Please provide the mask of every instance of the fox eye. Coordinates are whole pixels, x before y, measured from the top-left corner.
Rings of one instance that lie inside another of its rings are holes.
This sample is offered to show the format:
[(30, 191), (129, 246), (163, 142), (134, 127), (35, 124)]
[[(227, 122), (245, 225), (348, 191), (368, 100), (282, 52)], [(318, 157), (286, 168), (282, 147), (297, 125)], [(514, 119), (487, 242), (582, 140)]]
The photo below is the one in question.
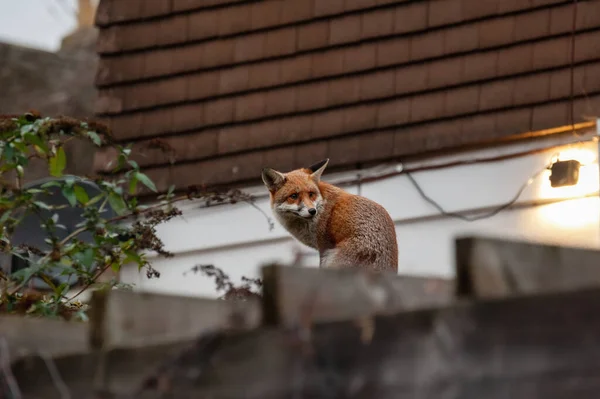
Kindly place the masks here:
[(316, 193), (314, 192), (310, 192), (309, 195), (311, 198), (316, 196)]
[(291, 200), (296, 200), (298, 198), (298, 194), (296, 193), (292, 194), (291, 194), (289, 198), (293, 199)]

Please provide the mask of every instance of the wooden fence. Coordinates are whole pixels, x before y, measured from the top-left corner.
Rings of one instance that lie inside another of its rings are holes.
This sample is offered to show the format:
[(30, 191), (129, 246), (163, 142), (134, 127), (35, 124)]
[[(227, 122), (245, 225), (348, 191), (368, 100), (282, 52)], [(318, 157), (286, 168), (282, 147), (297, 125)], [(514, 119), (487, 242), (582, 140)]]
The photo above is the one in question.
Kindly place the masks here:
[(373, 274), (356, 271), (270, 266), (263, 268), (263, 296), (261, 300), (229, 301), (116, 291), (94, 293), (89, 323), (73, 323), (8, 316), (0, 317), (0, 375), (5, 383), (0, 398), (252, 398), (469, 398), (477, 399), (600, 398), (600, 251), (467, 236), (456, 241), (456, 280)]

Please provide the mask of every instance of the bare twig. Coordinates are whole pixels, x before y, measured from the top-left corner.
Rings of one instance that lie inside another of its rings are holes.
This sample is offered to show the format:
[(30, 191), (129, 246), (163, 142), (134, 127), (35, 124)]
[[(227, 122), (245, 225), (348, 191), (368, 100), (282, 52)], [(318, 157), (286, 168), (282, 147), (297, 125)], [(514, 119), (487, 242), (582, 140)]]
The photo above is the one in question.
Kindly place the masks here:
[(0, 369), (1, 369), (13, 399), (22, 399), (22, 395), (17, 382), (12, 372), (10, 361), (10, 357), (8, 344), (6, 338), (0, 335)]
[(71, 399), (71, 395), (68, 387), (62, 379), (54, 361), (47, 353), (40, 351), (39, 355), (43, 360), (48, 370), (54, 385), (59, 393), (62, 399)]

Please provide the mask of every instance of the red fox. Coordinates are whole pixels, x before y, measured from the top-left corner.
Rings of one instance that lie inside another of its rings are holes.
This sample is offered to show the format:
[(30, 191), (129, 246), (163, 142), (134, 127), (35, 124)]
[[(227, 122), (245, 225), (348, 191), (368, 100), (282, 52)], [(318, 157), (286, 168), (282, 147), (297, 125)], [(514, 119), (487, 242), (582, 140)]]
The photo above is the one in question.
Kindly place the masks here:
[(380, 205), (364, 197), (351, 194), (338, 187), (321, 181), (321, 177), (330, 159), (326, 159), (311, 166), (284, 173), (268, 168), (262, 169), (262, 180), (270, 192), (271, 208), (276, 218), (289, 233), (302, 243), (319, 251), (321, 268), (360, 268), (375, 272), (390, 271), (398, 272), (398, 249), (394, 223), (387, 211)]

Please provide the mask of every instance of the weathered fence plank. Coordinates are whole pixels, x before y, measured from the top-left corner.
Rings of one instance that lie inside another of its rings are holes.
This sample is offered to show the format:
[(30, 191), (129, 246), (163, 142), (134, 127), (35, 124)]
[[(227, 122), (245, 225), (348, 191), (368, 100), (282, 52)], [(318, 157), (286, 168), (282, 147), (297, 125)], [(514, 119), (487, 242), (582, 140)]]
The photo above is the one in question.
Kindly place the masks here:
[(338, 270), (281, 266), (274, 265), (263, 267), (263, 312), (265, 324), (274, 325), (296, 325), (306, 323), (351, 319), (376, 314), (394, 313), (403, 310), (408, 310), (445, 305), (451, 301), (454, 292), (453, 281), (436, 278), (401, 276), (385, 273), (378, 274), (355, 270)]
[(108, 292), (94, 292), (91, 304), (92, 311), (90, 317), (91, 346), (95, 348), (120, 348), (164, 344), (190, 340), (208, 331), (227, 329), (244, 329), (256, 327), (260, 322), (260, 303), (252, 298), (245, 301), (229, 301), (221, 300), (113, 290)]
[(465, 237), (456, 239), (456, 261), (457, 295), (461, 297), (489, 298), (516, 295), (556, 292), (586, 288), (600, 287), (600, 250), (558, 246), (522, 241), (516, 241), (493, 238), (475, 237)]
[(43, 353), (47, 356), (58, 356), (85, 352), (88, 347), (88, 323), (68, 322), (43, 318), (32, 318), (14, 315), (5, 315), (0, 317), (0, 352), (8, 351), (9, 363), (23, 356), (34, 354)]
[[(311, 330), (295, 329), (265, 329), (224, 337), (215, 348), (188, 352), (189, 361), (170, 370), (164, 386), (172, 397), (182, 398), (203, 397), (219, 398), (280, 399), (293, 397), (328, 398), (392, 398), (539, 399), (597, 398), (600, 391), (600, 320), (597, 316), (600, 310), (600, 289), (480, 302), (457, 304), (453, 307), (407, 312), (392, 316), (376, 316), (370, 323), (342, 322), (320, 324)], [(197, 374), (190, 377), (190, 370), (196, 370)]]

